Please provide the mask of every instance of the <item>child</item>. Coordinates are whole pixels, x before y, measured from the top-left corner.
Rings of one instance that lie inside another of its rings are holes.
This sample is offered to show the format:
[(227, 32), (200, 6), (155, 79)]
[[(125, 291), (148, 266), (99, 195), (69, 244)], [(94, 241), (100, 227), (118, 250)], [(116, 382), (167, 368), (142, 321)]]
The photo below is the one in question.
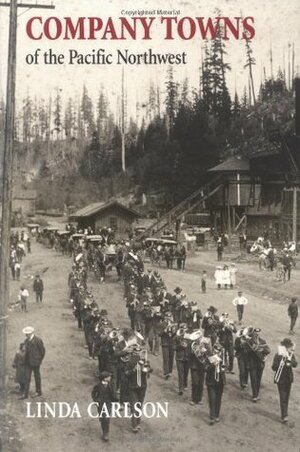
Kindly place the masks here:
[(26, 290), (24, 286), (21, 286), (19, 294), (19, 297), (18, 297), (21, 304), (21, 311), (27, 312), (27, 300), (29, 296), (29, 293), (27, 289)]
[(201, 284), (202, 293), (206, 293), (206, 286), (207, 278), (207, 274), (206, 270), (203, 270)]
[(15, 277), (17, 281), (18, 280), (19, 282), (20, 278), (21, 270), (21, 266), (20, 262), (17, 261), (14, 266)]
[(15, 382), (19, 383), (20, 390), (20, 394), (24, 394), (25, 388), (25, 379), (26, 381), (25, 374), (25, 344), (21, 343), (19, 347), (19, 352), (17, 352), (14, 358), (13, 364), (12, 367), (16, 369)]

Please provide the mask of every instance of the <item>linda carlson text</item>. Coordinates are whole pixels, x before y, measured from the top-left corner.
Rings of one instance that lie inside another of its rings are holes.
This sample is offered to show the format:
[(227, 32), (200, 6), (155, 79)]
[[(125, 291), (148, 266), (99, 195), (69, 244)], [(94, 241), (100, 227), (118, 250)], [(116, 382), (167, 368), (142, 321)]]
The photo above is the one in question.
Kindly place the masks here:
[(103, 417), (118, 418), (130, 418), (134, 417), (157, 418), (168, 418), (168, 402), (147, 402), (142, 405), (138, 402), (134, 404), (135, 412), (134, 414), (131, 413), (129, 401), (122, 404), (118, 402), (113, 402), (108, 406), (103, 403), (101, 410), (98, 410), (98, 402), (93, 402), (84, 408), (79, 406), (77, 402), (73, 403), (59, 401), (61, 402), (26, 402), (26, 418), (59, 418), (79, 418), (87, 416), (91, 418), (99, 418)]

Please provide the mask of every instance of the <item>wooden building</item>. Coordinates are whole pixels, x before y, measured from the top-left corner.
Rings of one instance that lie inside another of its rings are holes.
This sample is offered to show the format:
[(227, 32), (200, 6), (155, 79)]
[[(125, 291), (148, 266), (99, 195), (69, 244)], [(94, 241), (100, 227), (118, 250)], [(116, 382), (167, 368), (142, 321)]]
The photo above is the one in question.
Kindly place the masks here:
[(230, 232), (235, 230), (245, 224), (245, 219), (246, 209), (250, 202), (251, 184), (251, 180), (249, 170), (249, 160), (234, 156), (230, 156), (225, 161), (209, 170), (215, 176), (216, 182), (220, 187), (213, 196), (211, 196), (207, 202), (207, 206), (211, 213), (215, 230)]
[[(300, 196), (298, 195), (300, 183), (297, 169), (300, 164), (300, 149), (283, 142), (280, 146), (274, 147), (268, 152), (256, 152), (247, 159), (236, 157), (230, 157), (220, 164), (210, 170), (210, 172), (218, 175), (219, 189), (207, 202), (207, 206), (211, 213), (215, 229), (224, 232), (237, 233), (241, 230), (247, 231), (247, 235), (253, 239), (266, 232), (274, 241), (291, 240), (296, 236), (300, 238)], [(286, 145), (286, 149), (282, 148)]]
[(122, 204), (115, 200), (108, 202), (100, 202), (91, 204), (83, 208), (72, 214), (68, 220), (77, 222), (79, 228), (82, 230), (90, 226), (95, 233), (100, 229), (104, 227), (113, 229), (118, 237), (123, 237), (128, 236), (128, 234), (132, 229), (134, 221), (140, 217), (140, 214), (136, 211)]

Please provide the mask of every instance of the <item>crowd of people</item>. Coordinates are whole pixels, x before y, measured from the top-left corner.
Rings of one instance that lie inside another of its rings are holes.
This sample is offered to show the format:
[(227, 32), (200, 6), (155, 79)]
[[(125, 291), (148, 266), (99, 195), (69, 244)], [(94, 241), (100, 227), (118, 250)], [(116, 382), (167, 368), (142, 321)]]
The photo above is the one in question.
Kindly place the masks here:
[[(188, 377), (190, 373), (191, 385), (191, 395), (190, 404), (194, 406), (203, 404), (204, 384), (207, 388), (210, 425), (220, 422), (222, 396), (226, 381), (226, 374), (235, 374), (235, 358), (238, 368), (240, 390), (245, 391), (250, 381), (253, 403), (259, 402), (260, 388), (266, 357), (272, 352), (262, 336), (260, 328), (253, 326), (244, 326), (237, 329), (236, 324), (225, 311), (219, 315), (215, 306), (210, 306), (203, 315), (196, 301), (189, 300), (182, 288), (178, 286), (172, 292), (168, 290), (159, 272), (150, 268), (145, 269), (142, 257), (138, 251), (127, 245), (119, 244), (122, 255), (118, 272), (118, 278), (124, 281), (124, 292), (123, 296), (130, 326), (122, 329), (112, 323), (108, 311), (99, 305), (88, 287), (88, 250), (84, 251), (80, 246), (72, 253), (73, 264), (68, 279), (71, 303), (78, 327), (83, 330), (89, 358), (97, 360), (99, 382), (92, 391), (92, 399), (98, 403), (99, 414), (104, 401), (109, 406), (117, 399), (122, 406), (128, 403), (133, 414), (131, 420), (133, 433), (139, 433), (141, 417), (136, 410), (136, 403), (143, 404), (146, 394), (148, 381), (152, 372), (149, 355), (157, 356), (161, 353), (161, 367), (162, 377), (166, 380), (170, 380), (176, 363), (179, 398), (186, 391), (189, 385)], [(292, 368), (297, 366), (294, 351), (294, 343), (288, 338), (283, 338), (273, 359), (274, 380), (278, 387), (282, 422), (288, 422), (288, 404), (293, 376)], [(37, 393), (41, 393), (40, 385), (39, 364), (36, 373), (33, 365), (28, 365), (29, 336), (21, 352), (27, 357), (27, 376), (22, 390), (24, 398), (28, 397), (31, 372), (35, 375)], [(232, 303), (236, 306), (239, 325), (241, 325), (245, 306), (249, 302), (240, 290)], [(99, 417), (104, 441), (108, 441), (109, 437), (110, 414)], [(289, 308), (289, 314), (291, 318), (291, 330), (293, 330), (298, 313), (296, 299), (293, 299)], [(227, 282), (217, 283), (229, 288), (235, 286), (236, 268), (231, 266), (234, 280), (230, 280), (230, 268), (220, 269), (229, 273)], [(204, 270), (201, 279), (201, 291), (206, 292), (207, 274)], [(23, 331), (31, 336), (33, 332), (28, 333), (28, 328)]]
[[(122, 276), (124, 283), (124, 299), (131, 328), (120, 329), (113, 325), (109, 318), (107, 310), (98, 306), (86, 283), (84, 257), (74, 260), (72, 271), (69, 276), (70, 295), (79, 327), (83, 329), (90, 359), (98, 359), (99, 380), (108, 378), (114, 394), (122, 404), (128, 400), (133, 408), (133, 402), (137, 400), (143, 403), (151, 368), (148, 358), (150, 353), (157, 357), (161, 350), (163, 379), (170, 380), (176, 362), (179, 397), (187, 390), (189, 373), (191, 380), (191, 405), (202, 405), (204, 383), (207, 388), (210, 424), (219, 423), (222, 398), (227, 373), (234, 374), (234, 363), (236, 358), (241, 390), (245, 391), (250, 381), (253, 403), (258, 402), (260, 395), (260, 387), (267, 356), (271, 351), (267, 343), (261, 336), (260, 328), (250, 326), (237, 329), (236, 323), (229, 318), (228, 313), (224, 312), (219, 315), (215, 307), (211, 305), (203, 315), (197, 303), (188, 299), (182, 288), (176, 287), (172, 293), (168, 291), (161, 276), (157, 270), (145, 269), (142, 260), (131, 250), (126, 254), (122, 267)], [(279, 392), (281, 407), (281, 419), (285, 424), (288, 420), (288, 397), (292, 380), (292, 370), (297, 364), (294, 354), (294, 345), (290, 339), (285, 338), (281, 341), (272, 365)], [(244, 308), (248, 301), (240, 290), (232, 302), (237, 310), (238, 323), (242, 323)], [(132, 391), (138, 389), (137, 380), (139, 372), (145, 372), (142, 391), (133, 395)], [(139, 424), (135, 417), (131, 419), (134, 433), (138, 431)], [(107, 427), (102, 425), (104, 438), (108, 439)], [(131, 369), (128, 375), (128, 364)]]

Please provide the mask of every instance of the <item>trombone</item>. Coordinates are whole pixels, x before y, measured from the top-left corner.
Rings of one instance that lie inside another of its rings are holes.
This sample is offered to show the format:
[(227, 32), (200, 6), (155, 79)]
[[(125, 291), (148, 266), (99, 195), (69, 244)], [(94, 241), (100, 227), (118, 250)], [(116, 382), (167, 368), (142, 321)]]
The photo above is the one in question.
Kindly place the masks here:
[(283, 355), (278, 368), (275, 374), (274, 378), (274, 382), (277, 383), (280, 381), (281, 375), (284, 367), (287, 363), (291, 361), (293, 354), (293, 350), (292, 352), (288, 352), (287, 355), (284, 356)]

